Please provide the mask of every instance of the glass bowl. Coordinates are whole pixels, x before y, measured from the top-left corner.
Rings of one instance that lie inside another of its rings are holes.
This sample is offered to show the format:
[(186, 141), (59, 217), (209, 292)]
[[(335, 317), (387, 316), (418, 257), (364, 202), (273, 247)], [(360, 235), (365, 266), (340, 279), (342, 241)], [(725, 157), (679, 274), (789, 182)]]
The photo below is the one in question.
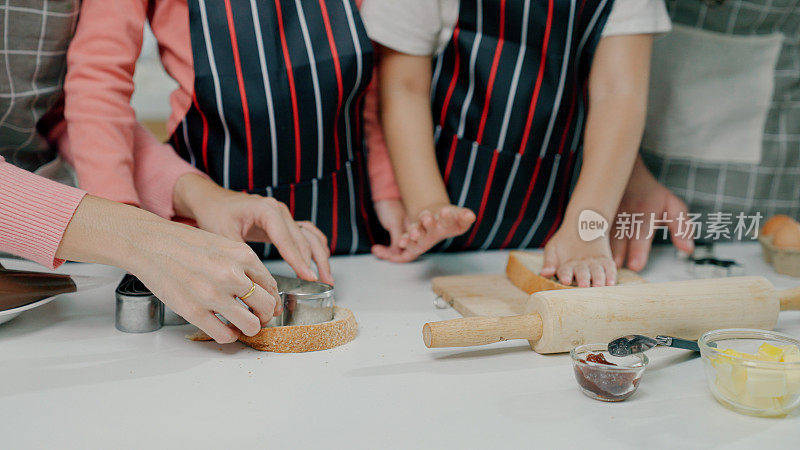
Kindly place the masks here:
[[(587, 344), (572, 349), (570, 353), (572, 358), (575, 377), (583, 393), (594, 399), (607, 402), (617, 402), (625, 400), (635, 393), (638, 387), (649, 360), (643, 353), (634, 354), (623, 357), (617, 357), (609, 354), (607, 344)], [(602, 355), (605, 360), (613, 365), (587, 361), (589, 354)]]
[[(765, 417), (779, 417), (784, 416), (800, 404), (800, 340), (788, 335), (771, 331), (747, 329), (721, 329), (706, 333), (698, 341), (709, 387), (714, 397), (722, 404), (735, 411), (746, 414)], [(763, 360), (764, 356), (759, 356), (759, 347), (765, 342), (775, 346), (796, 346), (798, 350), (787, 350), (787, 352), (795, 352), (793, 356), (784, 356), (784, 358), (799, 358), (794, 362), (784, 362)], [(747, 353), (750, 357), (740, 356), (739, 353)]]

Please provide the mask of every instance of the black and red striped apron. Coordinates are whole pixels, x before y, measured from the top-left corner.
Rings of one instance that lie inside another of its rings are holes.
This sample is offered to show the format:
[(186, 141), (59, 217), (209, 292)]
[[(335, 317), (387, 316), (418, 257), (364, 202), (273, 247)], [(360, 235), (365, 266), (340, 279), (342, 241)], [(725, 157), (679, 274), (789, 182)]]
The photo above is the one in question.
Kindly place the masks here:
[[(296, 220), (308, 220), (316, 224), (329, 238), (332, 253), (368, 252), (381, 230), (373, 211), (366, 173), (362, 123), (363, 96), (371, 79), (373, 50), (353, 0), (188, 0), (195, 77), (193, 104), (170, 140), (181, 155), (225, 188), (273, 197), (287, 204)], [(261, 248), (255, 243), (256, 250), (267, 256), (277, 256), (271, 245)]]
[(451, 201), (475, 211), (477, 222), (466, 234), (443, 242), (441, 250), (540, 247), (554, 233), (560, 223), (577, 170), (587, 106), (586, 87), (593, 56), (614, 0), (461, 0), (459, 18), (451, 40), (435, 60), (432, 93), (432, 105), (436, 126), (437, 156)]

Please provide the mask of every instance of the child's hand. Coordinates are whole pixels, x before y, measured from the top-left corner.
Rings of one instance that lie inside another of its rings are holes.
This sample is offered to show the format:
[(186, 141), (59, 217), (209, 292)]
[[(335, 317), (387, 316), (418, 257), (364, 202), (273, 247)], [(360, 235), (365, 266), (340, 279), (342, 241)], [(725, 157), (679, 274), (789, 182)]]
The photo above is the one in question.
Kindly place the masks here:
[(376, 257), (396, 262), (405, 262), (396, 260), (403, 254), (403, 250), (399, 247), (399, 243), (402, 237), (407, 231), (408, 219), (402, 201), (389, 199), (376, 201), (374, 205), (375, 211), (379, 221), (385, 230), (387, 230), (390, 236), (390, 246), (378, 245), (372, 246), (372, 252)]
[(400, 238), (397, 247), (388, 248), (381, 246), (373, 246), (373, 254), (380, 258), (395, 262), (409, 262), (416, 259), (442, 240), (465, 233), (475, 221), (475, 215), (471, 210), (447, 204), (432, 206), (420, 213), (416, 222), (407, 225), (407, 232)]
[(448, 204), (433, 205), (420, 213), (417, 221), (409, 225), (407, 234), (400, 240), (400, 247), (422, 254), (443, 240), (463, 234), (471, 227), (477, 217), (471, 210)]
[(555, 275), (562, 284), (569, 285), (575, 280), (580, 287), (615, 285), (617, 277), (617, 268), (612, 258), (610, 247), (607, 237), (602, 237), (590, 242), (585, 242), (580, 239), (575, 229), (566, 229), (563, 225), (546, 244), (545, 249), (544, 262), (541, 275), (547, 277), (551, 277)]

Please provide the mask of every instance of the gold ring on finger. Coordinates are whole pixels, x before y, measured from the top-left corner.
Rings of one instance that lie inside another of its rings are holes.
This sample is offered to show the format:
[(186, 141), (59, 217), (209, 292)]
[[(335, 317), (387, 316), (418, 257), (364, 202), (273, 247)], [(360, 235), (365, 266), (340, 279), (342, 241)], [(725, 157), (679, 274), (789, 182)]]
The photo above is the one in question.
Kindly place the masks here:
[(241, 300), (244, 300), (248, 298), (254, 293), (256, 289), (256, 285), (255, 283), (251, 281), (252, 285), (248, 292), (245, 294), (237, 297)]

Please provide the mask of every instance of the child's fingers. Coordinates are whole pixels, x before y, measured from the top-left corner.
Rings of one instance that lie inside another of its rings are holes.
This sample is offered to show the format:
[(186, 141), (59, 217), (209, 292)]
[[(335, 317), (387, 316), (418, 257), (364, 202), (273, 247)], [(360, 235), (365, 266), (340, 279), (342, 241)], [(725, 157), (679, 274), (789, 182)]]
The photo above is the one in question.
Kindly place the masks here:
[(475, 214), (471, 210), (462, 208), (462, 209), (458, 216), (458, 220), (460, 228), (465, 231), (471, 226), (476, 219)]
[(607, 259), (602, 263), (605, 270), (606, 278), (606, 285), (611, 286), (615, 285), (617, 281), (617, 276), (618, 272), (616, 264), (612, 261)]
[(589, 264), (589, 268), (591, 276), (591, 285), (595, 287), (606, 286), (606, 275), (605, 270), (602, 264), (598, 261), (593, 261)]
[(456, 212), (451, 208), (448, 207), (441, 210), (437, 221), (437, 225), (440, 230), (446, 231), (456, 229), (458, 225), (456, 218)]
[(584, 262), (580, 262), (574, 265), (574, 274), (577, 285), (582, 288), (590, 286), (591, 277), (591, 273), (588, 265)]
[(411, 244), (407, 237), (406, 238), (400, 240), (397, 247), (401, 250), (404, 250), (408, 248)]
[(410, 244), (411, 243), (408, 231), (402, 235), (398, 241), (397, 246), (398, 248), (403, 249), (407, 248)]
[(560, 283), (567, 285), (571, 285), (573, 280), (573, 263), (567, 263), (560, 266), (557, 271), (557, 277)]
[(422, 237), (423, 231), (420, 224), (417, 222), (411, 224), (408, 231), (408, 237), (411, 242), (416, 242)]
[(625, 261), (625, 257), (627, 252), (628, 242), (626, 239), (611, 239), (610, 245), (614, 261), (617, 267), (621, 268)]
[(554, 276), (558, 267), (558, 258), (555, 250), (551, 247), (545, 247), (544, 254), (543, 264), (542, 269), (540, 274), (545, 277), (550, 277)]
[(435, 221), (432, 213), (426, 210), (420, 213), (419, 218), (419, 222), (426, 233), (427, 232), (431, 232), (435, 225)]
[(382, 245), (374, 245), (371, 250), (373, 255), (380, 259), (381, 259), (396, 263), (406, 263), (415, 260), (419, 255), (416, 253), (403, 250), (402, 252)]
[(378, 258), (386, 260), (391, 260), (393, 255), (393, 251), (387, 246), (377, 244), (372, 246), (371, 253)]

